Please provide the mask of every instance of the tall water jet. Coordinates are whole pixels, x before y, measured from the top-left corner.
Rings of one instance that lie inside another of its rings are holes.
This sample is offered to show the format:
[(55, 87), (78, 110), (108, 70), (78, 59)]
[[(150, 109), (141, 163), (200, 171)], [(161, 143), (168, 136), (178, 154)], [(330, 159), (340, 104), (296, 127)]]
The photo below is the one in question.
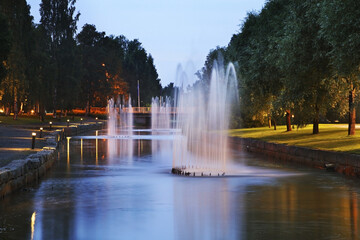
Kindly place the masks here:
[(169, 97), (166, 97), (164, 100), (160, 97), (154, 97), (156, 98), (152, 98), (151, 111), (151, 124), (152, 130), (158, 130), (162, 129), (162, 130), (166, 129), (170, 129), (171, 125), (170, 120), (171, 122), (171, 105)]
[[(152, 98), (151, 111), (151, 128), (153, 136), (164, 134), (168, 134), (170, 132), (171, 124), (171, 113), (172, 109), (170, 99), (169, 97), (163, 98), (156, 97)], [(161, 154), (172, 148), (169, 142), (165, 142), (154, 139), (152, 142), (152, 154), (157, 152)]]
[(109, 117), (108, 122), (108, 135), (115, 138), (108, 138), (108, 152), (110, 157), (117, 156), (123, 156), (127, 157), (132, 158), (133, 152), (133, 143), (132, 139), (133, 131), (133, 111), (131, 103), (131, 98), (130, 96), (127, 102), (124, 97), (121, 102), (120, 98), (118, 98), (115, 104), (114, 98), (108, 101), (108, 113)]
[(202, 82), (195, 84), (190, 88), (186, 82), (188, 78), (186, 72), (178, 70), (179, 77), (184, 82), (179, 86), (186, 86), (180, 88), (177, 98), (177, 107), (176, 128), (181, 130), (181, 136), (174, 139), (173, 164), (173, 172), (189, 172), (209, 174), (223, 174), (226, 170), (228, 136), (227, 132), (229, 125), (229, 121), (231, 105), (234, 100), (238, 99), (237, 80), (234, 66), (231, 62), (225, 70), (224, 65), (215, 61), (213, 67), (210, 79), (206, 82)]

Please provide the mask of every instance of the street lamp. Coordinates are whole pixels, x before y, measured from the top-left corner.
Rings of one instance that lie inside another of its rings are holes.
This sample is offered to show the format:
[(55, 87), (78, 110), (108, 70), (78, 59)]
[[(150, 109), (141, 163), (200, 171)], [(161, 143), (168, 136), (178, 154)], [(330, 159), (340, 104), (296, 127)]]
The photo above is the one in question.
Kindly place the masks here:
[(84, 123), (83, 122), (83, 118), (79, 119), (81, 120), (80, 124)]
[(50, 120), (49, 125), (50, 132), (52, 129), (52, 124), (53, 124)]
[(69, 127), (70, 120), (68, 118), (67, 121), (67, 127)]
[(35, 147), (35, 143), (36, 133), (34, 132), (32, 132), (32, 149), (36, 148)]
[(39, 137), (42, 138), (42, 135), (43, 127), (40, 127), (40, 132)]

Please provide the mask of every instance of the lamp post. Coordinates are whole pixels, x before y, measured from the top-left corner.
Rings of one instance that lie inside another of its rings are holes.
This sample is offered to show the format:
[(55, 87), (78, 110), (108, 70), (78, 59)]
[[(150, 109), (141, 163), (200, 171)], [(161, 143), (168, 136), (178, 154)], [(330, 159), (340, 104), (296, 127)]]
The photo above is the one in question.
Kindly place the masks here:
[(49, 129), (51, 132), (52, 128), (52, 124), (54, 123), (50, 122), (49, 123)]
[(40, 127), (40, 131), (39, 138), (42, 138), (42, 135), (43, 127)]
[(68, 118), (67, 121), (67, 127), (69, 127), (70, 120)]
[(79, 119), (81, 120), (80, 123), (82, 126), (83, 122), (83, 118)]
[(35, 143), (36, 133), (34, 132), (32, 132), (32, 149), (36, 148), (35, 147)]

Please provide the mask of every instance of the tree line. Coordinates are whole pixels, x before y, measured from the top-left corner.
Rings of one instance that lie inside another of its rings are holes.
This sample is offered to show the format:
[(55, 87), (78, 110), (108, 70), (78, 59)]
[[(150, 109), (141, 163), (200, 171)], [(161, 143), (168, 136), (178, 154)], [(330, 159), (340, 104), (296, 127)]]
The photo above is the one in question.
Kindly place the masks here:
[(291, 123), (295, 124), (300, 127), (313, 122), (313, 134), (319, 133), (319, 122), (326, 122), (349, 121), (348, 135), (355, 134), (358, 92), (360, 80), (360, 0), (268, 0), (261, 11), (248, 13), (240, 28), (239, 32), (233, 35), (228, 45), (211, 50), (204, 66), (198, 74), (203, 82), (211, 71), (213, 60), (223, 56), (225, 62), (232, 62), (236, 65), (239, 82), (240, 106), (235, 112), (235, 124), (239, 126), (251, 126), (269, 124), (273, 124), (276, 130), (276, 124), (286, 120), (287, 130), (292, 131)]
[(60, 110), (65, 113), (75, 108), (85, 108), (88, 114), (91, 107), (103, 107), (107, 105), (107, 100), (112, 97), (122, 96), (127, 99), (132, 96), (132, 104), (137, 106), (137, 86), (138, 82), (142, 90), (141, 95), (141, 105), (150, 104), (152, 96), (160, 95), (162, 89), (152, 56), (148, 54), (137, 39), (129, 40), (123, 35), (118, 36), (108, 35), (104, 32), (98, 31), (94, 25), (85, 24), (77, 35), (77, 23), (81, 14), (75, 8), (76, 0), (42, 0), (40, 6), (40, 24), (34, 24), (33, 18), (30, 14), (30, 7), (25, 0), (1, 0), (0, 5), (0, 103), (5, 109), (6, 114), (13, 113), (15, 119), (19, 112), (26, 112), (31, 109), (37, 111), (42, 119), (46, 112), (52, 112), (56, 115), (56, 110)]

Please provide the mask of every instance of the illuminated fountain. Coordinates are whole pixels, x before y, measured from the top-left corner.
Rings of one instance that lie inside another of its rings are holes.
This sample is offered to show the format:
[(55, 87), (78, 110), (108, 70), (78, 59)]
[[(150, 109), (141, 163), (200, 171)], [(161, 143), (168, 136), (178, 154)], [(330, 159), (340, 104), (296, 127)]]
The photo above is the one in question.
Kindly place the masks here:
[(156, 98), (152, 98), (151, 110), (151, 128), (153, 131), (170, 129), (171, 125), (170, 121), (171, 117), (171, 105), (170, 100), (167, 96), (164, 101), (160, 98), (158, 97), (154, 97)]
[(228, 158), (227, 148), (228, 138), (227, 132), (229, 125), (229, 120), (231, 104), (234, 100), (238, 99), (236, 72), (232, 63), (229, 64), (226, 69), (215, 61), (213, 67), (209, 83), (195, 85), (189, 89), (188, 74), (184, 71), (178, 69), (178, 77), (182, 83), (178, 86), (184, 86), (179, 91), (177, 98), (177, 107), (176, 128), (180, 130), (182, 134), (174, 139), (173, 162), (172, 173), (190, 175), (205, 175), (212, 176), (224, 175), (226, 171), (226, 162)]
[(116, 104), (113, 98), (108, 101), (108, 113), (109, 117), (108, 122), (108, 152), (111, 159), (114, 159), (114, 156), (125, 156), (132, 160), (133, 154), (133, 141), (128, 139), (132, 139), (133, 133), (133, 111), (131, 103), (131, 96), (127, 101), (123, 98), (121, 102), (119, 97), (116, 102)]
[(163, 98), (156, 97), (152, 98), (151, 111), (151, 132), (154, 137), (152, 141), (152, 153), (165, 154), (172, 147), (170, 141), (162, 141), (155, 138), (161, 135), (170, 134), (172, 129), (171, 118), (171, 111), (172, 109), (170, 99), (169, 97)]

